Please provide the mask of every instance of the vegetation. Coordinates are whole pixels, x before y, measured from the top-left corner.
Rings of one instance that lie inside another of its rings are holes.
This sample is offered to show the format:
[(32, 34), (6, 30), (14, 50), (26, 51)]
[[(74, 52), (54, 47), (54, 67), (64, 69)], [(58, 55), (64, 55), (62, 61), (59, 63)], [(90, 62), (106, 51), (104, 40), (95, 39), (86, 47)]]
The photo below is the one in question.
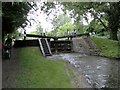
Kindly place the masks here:
[[(70, 18), (74, 18), (75, 23), (74, 23), (75, 25), (79, 24), (80, 26), (80, 22), (84, 19), (83, 18), (87, 21), (88, 21), (88, 14), (90, 14), (93, 19), (92, 21), (92, 25), (90, 22), (89, 24), (90, 28), (92, 26), (97, 33), (102, 33), (101, 35), (104, 35), (104, 33), (101, 32), (104, 31), (105, 31), (105, 35), (107, 34), (107, 35), (109, 34), (110, 39), (114, 40), (118, 40), (117, 35), (118, 31), (120, 27), (120, 23), (119, 16), (120, 16), (119, 9), (120, 3), (118, 2), (87, 2), (89, 3), (83, 2), (59, 2), (55, 1), (57, 2), (42, 2), (43, 5), (39, 6), (42, 8), (39, 8), (49, 16), (50, 14), (51, 16), (52, 11), (59, 10), (55, 7), (61, 8), (64, 12), (65, 13), (58, 16), (56, 15), (58, 14), (54, 13), (54, 18), (52, 21), (53, 27), (55, 31), (61, 26), (67, 23), (72, 19)], [(35, 9), (36, 12), (37, 10), (38, 6), (34, 3), (38, 3), (37, 2), (33, 3), (23, 2), (10, 2), (4, 3), (6, 2), (2, 3), (2, 8), (3, 26), (3, 37), (7, 33), (13, 32), (15, 30), (19, 27), (25, 28), (24, 27), (28, 24), (32, 25), (30, 24), (32, 23), (28, 20), (27, 19), (27, 14), (30, 10), (31, 8)], [(66, 12), (69, 12), (70, 17), (67, 16)], [(41, 31), (39, 30), (39, 32), (43, 32)], [(41, 3), (40, 1), (39, 3)], [(36, 8), (33, 8), (34, 7)]]
[[(81, 16), (85, 18), (87, 21), (88, 19), (87, 13), (90, 13), (93, 18), (94, 16), (94, 19), (100, 22), (101, 22), (102, 26), (103, 24), (104, 29), (106, 29), (109, 33), (110, 31), (110, 39), (114, 40), (118, 40), (117, 37), (117, 32), (120, 27), (120, 19), (119, 21), (120, 17), (119, 19), (120, 14), (119, 11), (120, 5), (119, 5), (120, 3), (118, 2), (88, 2), (90, 3), (82, 2), (83, 3), (79, 2), (63, 2), (64, 6), (68, 9), (73, 11), (73, 12), (72, 16), (77, 19), (75, 20), (78, 22), (79, 22), (81, 18), (80, 18)], [(103, 18), (108, 22), (107, 26), (106, 24), (107, 23), (102, 20)], [(113, 13), (114, 11), (114, 15)]]
[(43, 29), (39, 23), (36, 28), (36, 34), (40, 34), (43, 33)]
[(57, 36), (62, 36), (69, 35), (68, 32), (72, 32), (70, 31), (74, 30), (74, 25), (70, 23), (66, 23), (66, 24), (60, 26), (57, 30)]
[(58, 17), (55, 17), (52, 22), (54, 30), (55, 29), (56, 29), (61, 26), (67, 23), (71, 22), (71, 18), (67, 15), (65, 14), (62, 14), (58, 15)]
[(67, 24), (64, 24), (58, 27), (57, 29), (50, 32), (48, 33), (52, 36), (56, 36), (54, 35), (58, 36), (62, 36), (69, 35), (68, 32), (70, 32), (74, 30), (75, 26), (74, 25), (70, 23), (65, 23)]
[[(120, 20), (119, 16), (120, 16), (119, 10), (120, 6), (120, 2), (90, 2), (86, 3), (82, 2), (62, 2), (62, 3), (55, 1), (57, 2), (43, 2), (41, 5), (41, 10), (47, 14), (49, 16), (52, 11), (51, 8), (52, 8), (54, 12), (55, 9), (57, 4), (60, 8), (63, 4), (64, 9), (63, 7), (64, 14), (58, 15), (55, 13), (56, 14), (52, 21), (54, 31), (52, 31), (47, 35), (57, 36), (55, 35), (60, 36), (65, 35), (70, 31), (77, 29), (79, 33), (89, 32), (93, 32), (93, 31), (97, 33), (97, 36), (102, 36), (107, 37), (109, 38), (91, 37), (93, 41), (97, 44), (98, 48), (100, 48), (100, 56), (102, 56), (114, 58), (120, 58), (119, 54), (120, 56), (118, 41), (117, 35), (120, 28)], [(70, 88), (72, 87), (69, 79), (66, 73), (64, 65), (64, 61), (60, 61), (56, 62), (45, 58), (41, 56), (39, 49), (35, 47), (27, 47), (25, 48), (21, 48), (19, 53), (19, 57), (20, 71), (17, 77), (16, 86), (16, 87), (21, 88)], [(32, 9), (37, 10), (36, 4), (32, 2), (31, 3), (27, 2), (2, 2), (2, 12), (0, 7), (0, 14), (2, 13), (2, 37), (5, 38), (5, 37), (8, 33), (12, 33), (13, 37), (14, 36), (18, 33), (17, 29), (20, 27), (24, 29), (28, 24), (31, 26), (31, 22), (27, 19), (28, 12)], [(90, 14), (93, 19), (91, 22), (89, 22), (87, 26), (83, 25), (84, 24), (80, 22), (84, 19), (88, 22), (88, 14)], [(32, 32), (32, 34), (39, 34), (43, 32), (43, 30), (42, 26), (38, 25), (35, 32)], [(72, 23), (71, 22), (71, 18), (74, 19), (74, 24)], [(68, 11), (70, 16), (69, 16), (65, 13)], [(75, 76), (73, 72), (69, 72)]]
[(70, 30), (74, 27), (73, 26), (71, 23), (71, 18), (66, 14), (62, 14), (58, 15), (58, 17), (54, 17), (52, 21), (54, 31), (50, 33), (56, 35), (56, 36), (60, 36), (63, 35), (61, 36), (66, 35), (64, 34), (68, 31), (66, 30)]
[(100, 56), (110, 57), (111, 58), (120, 58), (119, 46), (119, 42), (117, 41), (111, 40), (104, 38), (92, 37), (91, 39), (95, 42), (98, 47), (99, 49), (100, 47)]
[(30, 47), (26, 48), (21, 48), (21, 49), (19, 53), (20, 72), (17, 78), (17, 84), (16, 84), (18, 88), (71, 88), (71, 84), (69, 79), (66, 73), (64, 65), (64, 61), (60, 61), (54, 62), (56, 61), (49, 60), (41, 56), (40, 53), (39, 48), (33, 47), (29, 48)]
[(27, 24), (31, 24), (31, 23), (27, 18), (27, 14), (31, 8), (32, 9), (34, 7), (34, 3), (32, 6), (30, 3), (26, 2), (2, 2), (2, 22), (3, 20), (2, 25), (2, 33), (3, 39), (5, 35), (9, 33), (13, 33), (16, 29), (17, 31), (17, 28), (22, 27), (22, 28), (26, 27)]
[(60, 14), (60, 16), (59, 14), (57, 18), (55, 17), (52, 22), (54, 30), (48, 33), (48, 35), (55, 36), (55, 35), (58, 36), (63, 36), (71, 34), (74, 30), (74, 29), (77, 30), (77, 33), (83, 33), (87, 30), (86, 29), (85, 27), (87, 27), (81, 24), (75, 23), (72, 22), (72, 18), (66, 14)]
[[(57, 36), (55, 35), (59, 36), (66, 35), (67, 32), (73, 30), (73, 29), (77, 29), (79, 33), (89, 32), (93, 32), (93, 31), (97, 33), (97, 36), (103, 36), (113, 40), (118, 40), (117, 33), (118, 34), (119, 37), (120, 35), (118, 31), (119, 31), (120, 27), (120, 20), (119, 16), (120, 16), (119, 10), (120, 6), (120, 2), (80, 2), (59, 2), (55, 1), (57, 2), (42, 2), (41, 6), (39, 8), (49, 16), (52, 13), (54, 18), (52, 20), (53, 28), (54, 30), (49, 33), (47, 33), (48, 35)], [(8, 33), (10, 33), (14, 31), (19, 27), (20, 27), (24, 28), (26, 25), (31, 24), (27, 18), (27, 13), (33, 8), (36, 12), (38, 8), (35, 3), (21, 2), (3, 2), (2, 5), (2, 14), (3, 22), (2, 26), (3, 32), (3, 37)], [(82, 20), (85, 19), (87, 22), (88, 20), (88, 14), (94, 19), (90, 22), (89, 22), (87, 26), (86, 26), (82, 24)], [(44, 31), (43, 30), (42, 27), (38, 25), (36, 29), (37, 29), (37, 31), (33, 33), (39, 33), (39, 34)], [(54, 10), (58, 10), (57, 7), (62, 9), (64, 12), (63, 14), (57, 15), (57, 11)], [(72, 23), (71, 22), (71, 18), (74, 19), (74, 24)], [(18, 34), (18, 32), (14, 32), (14, 34)], [(69, 12), (69, 16), (67, 15), (68, 13), (66, 12)], [(53, 13), (53, 10), (54, 11), (56, 12)]]
[[(102, 31), (103, 29), (109, 33), (106, 34), (109, 34), (110, 39), (114, 40), (118, 40), (117, 36), (118, 30), (120, 27), (120, 20), (119, 15), (120, 17), (119, 8), (120, 4), (119, 6), (120, 3), (118, 2), (86, 2), (88, 3), (84, 2), (61, 2), (63, 3), (59, 2), (48, 2), (43, 4), (45, 5), (41, 8), (43, 9), (44, 7), (44, 11), (49, 15), (50, 11), (48, 11), (52, 8), (55, 8), (57, 4), (58, 5), (64, 5), (65, 8), (62, 8), (65, 13), (68, 11), (70, 11), (70, 13), (69, 13), (71, 17), (75, 19), (75, 23), (79, 24), (81, 20), (85, 19), (87, 22), (89, 18), (88, 19), (88, 14), (90, 14), (93, 19), (93, 22), (100, 22), (103, 27), (102, 26)], [(96, 24), (95, 24), (96, 26), (98, 25)], [(101, 29), (100, 31), (102, 32)], [(113, 13), (114, 11), (114, 15)]]

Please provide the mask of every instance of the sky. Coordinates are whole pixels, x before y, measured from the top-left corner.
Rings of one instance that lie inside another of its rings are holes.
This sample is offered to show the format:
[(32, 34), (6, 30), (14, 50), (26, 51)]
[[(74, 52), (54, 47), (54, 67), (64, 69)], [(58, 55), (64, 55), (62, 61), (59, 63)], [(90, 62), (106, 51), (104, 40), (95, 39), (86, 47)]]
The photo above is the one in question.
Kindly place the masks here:
[[(63, 9), (63, 6), (57, 5), (56, 4), (56, 9), (51, 9), (52, 11), (52, 13), (50, 13), (49, 17), (42, 11), (41, 10), (41, 6), (43, 5), (42, 2), (38, 2), (40, 3), (37, 3), (38, 9), (37, 11), (33, 10), (34, 9), (30, 10), (30, 12), (28, 14), (27, 19), (30, 20), (30, 21), (32, 25), (31, 26), (27, 25), (25, 28), (27, 33), (29, 33), (37, 30), (36, 29), (36, 28), (39, 23), (42, 27), (43, 28), (43, 32), (48, 32), (52, 30), (53, 24), (52, 26), (51, 21), (54, 17), (54, 15), (55, 13), (58, 17), (59, 14), (63, 14), (62, 7)], [(91, 22), (93, 19), (90, 14), (91, 13), (86, 14), (88, 15), (88, 22)], [(88, 24), (85, 19), (83, 19), (83, 23), (84, 25), (88, 25)], [(18, 31), (23, 33), (23, 29), (18, 29), (20, 30)], [(67, 13), (68, 17), (69, 15), (69, 10)], [(47, 18), (49, 19), (46, 19)], [(73, 19), (72, 20), (73, 22)]]
[[(63, 13), (62, 8), (61, 10), (62, 6), (59, 8), (57, 7), (59, 6), (56, 6), (57, 12), (56, 14), (55, 10), (51, 10), (54, 12), (50, 13), (49, 18), (42, 10), (41, 12), (41, 7), (39, 7), (43, 5), (39, 2), (38, 4), (37, 2), (38, 9), (36, 12), (34, 9), (30, 10), (30, 12), (28, 14), (27, 19), (31, 21), (32, 25), (32, 26), (27, 25), (27, 27), (25, 27), (27, 33), (29, 33), (36, 30), (36, 26), (39, 24), (41, 24), (42, 27), (44, 32), (47, 31), (47, 32), (52, 30), (52, 26), (53, 27), (51, 23), (51, 20), (48, 19), (53, 19), (54, 18), (54, 14), (58, 15)], [(24, 29), (19, 29), (20, 33), (21, 31), (24, 32), (22, 30)], [(36, 21), (31, 20), (33, 19)], [(45, 19), (48, 18), (47, 20)]]

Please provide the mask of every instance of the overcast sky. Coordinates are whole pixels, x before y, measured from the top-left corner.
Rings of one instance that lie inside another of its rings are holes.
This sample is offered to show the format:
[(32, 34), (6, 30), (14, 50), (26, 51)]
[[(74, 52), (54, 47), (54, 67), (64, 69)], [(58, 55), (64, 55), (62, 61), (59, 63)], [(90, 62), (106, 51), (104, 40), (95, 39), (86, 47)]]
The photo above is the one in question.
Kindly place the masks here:
[[(42, 11), (41, 11), (40, 7), (41, 8), (40, 6), (42, 6), (42, 4), (40, 1), (38, 4), (37, 2), (38, 10), (37, 11), (33, 10), (33, 9), (29, 11), (31, 12), (29, 12), (27, 17), (28, 19), (29, 21), (30, 19), (32, 26), (27, 25), (27, 27), (25, 27), (27, 33), (29, 33), (36, 30), (36, 26), (39, 24), (41, 24), (42, 27), (44, 32), (47, 31), (47, 32), (51, 31), (53, 26), (52, 27), (51, 20), (48, 19), (51, 18), (49, 19), (53, 19), (54, 18), (54, 14), (59, 15), (59, 14), (63, 14), (62, 8), (64, 7), (62, 6), (59, 7), (59, 5), (56, 6), (56, 10), (52, 9), (52, 13), (50, 13), (49, 17)], [(91, 14), (88, 14), (88, 18), (89, 18), (88, 22), (90, 22), (93, 18), (89, 15)], [(86, 25), (87, 25), (87, 21), (86, 23), (85, 19), (83, 19), (83, 24)], [(69, 15), (69, 12), (66, 14)], [(31, 20), (33, 19), (36, 21)], [(45, 19), (48, 18), (47, 20)]]

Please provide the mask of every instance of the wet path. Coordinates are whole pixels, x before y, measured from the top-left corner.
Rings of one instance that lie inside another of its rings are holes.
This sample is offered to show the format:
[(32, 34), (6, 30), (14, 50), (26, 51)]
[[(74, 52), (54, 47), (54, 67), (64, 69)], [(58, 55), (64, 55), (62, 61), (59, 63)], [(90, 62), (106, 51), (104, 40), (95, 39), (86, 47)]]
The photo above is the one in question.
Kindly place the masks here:
[(12, 48), (12, 54), (10, 55), (12, 55), (10, 60), (3, 60), (2, 63), (2, 88), (15, 88), (16, 87), (15, 84), (16, 80), (16, 76), (18, 72), (19, 68), (18, 54), (18, 51), (20, 51), (16, 48)]
[[(78, 53), (71, 53), (67, 54), (59, 54), (58, 57), (68, 61), (71, 64), (76, 68), (78, 72), (82, 73), (82, 74), (90, 85), (93, 87), (98, 88), (105, 88), (103, 87), (112, 88), (118, 88), (119, 84), (118, 86), (118, 79), (119, 75), (118, 70), (119, 65), (117, 60), (105, 58), (101, 57), (93, 56), (82, 55)], [(57, 58), (57, 55), (56, 56)]]

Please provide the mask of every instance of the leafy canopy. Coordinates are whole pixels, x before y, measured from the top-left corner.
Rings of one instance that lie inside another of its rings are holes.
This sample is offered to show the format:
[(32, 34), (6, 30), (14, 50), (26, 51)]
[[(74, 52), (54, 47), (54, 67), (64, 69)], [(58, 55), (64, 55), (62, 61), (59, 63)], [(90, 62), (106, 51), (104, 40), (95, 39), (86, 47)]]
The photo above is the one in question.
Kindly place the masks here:
[(28, 19), (27, 21), (27, 13), (30, 12), (28, 11), (32, 9), (34, 5), (29, 4), (31, 3), (25, 2), (2, 2), (2, 22), (3, 20), (2, 24), (3, 38), (7, 33), (11, 33), (15, 31), (18, 27), (22, 27), (23, 28), (28, 24), (30, 23)]

